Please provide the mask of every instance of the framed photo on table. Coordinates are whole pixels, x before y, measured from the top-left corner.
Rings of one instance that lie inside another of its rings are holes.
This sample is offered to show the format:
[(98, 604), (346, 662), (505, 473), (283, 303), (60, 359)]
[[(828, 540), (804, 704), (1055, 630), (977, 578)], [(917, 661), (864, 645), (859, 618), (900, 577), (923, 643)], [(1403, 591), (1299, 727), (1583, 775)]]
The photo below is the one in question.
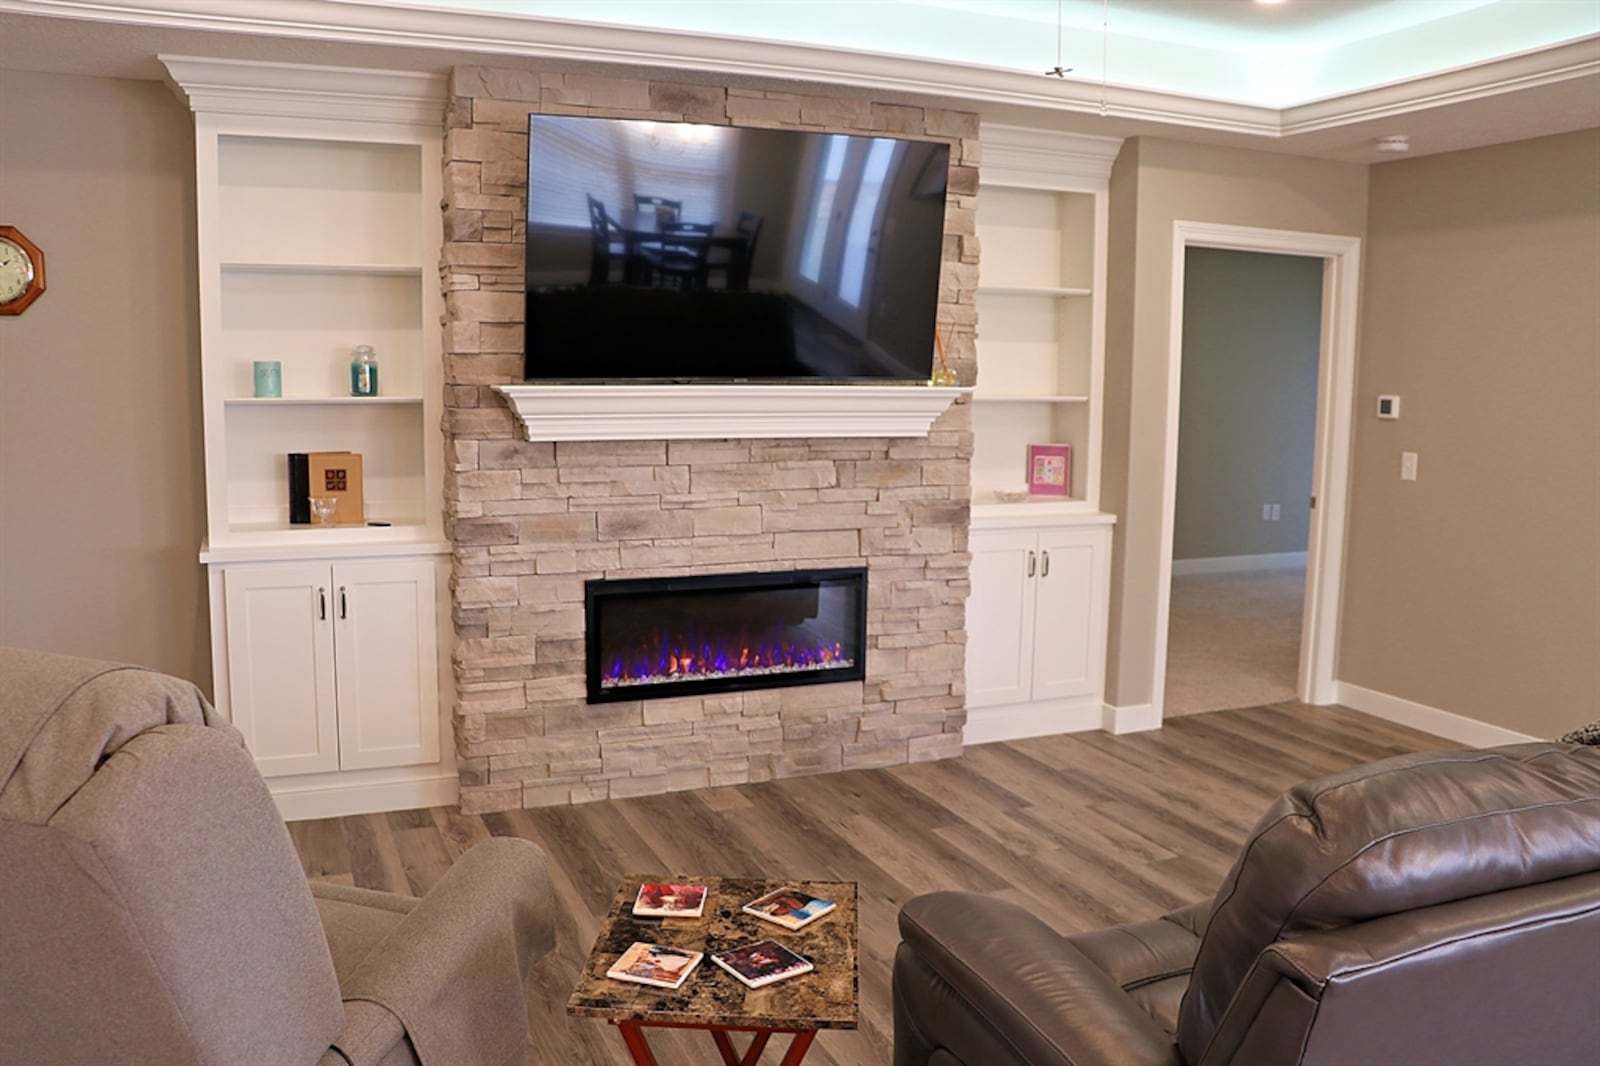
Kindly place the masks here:
[(1071, 485), (1071, 446), (1066, 444), (1030, 444), (1028, 448), (1028, 490), (1033, 495), (1069, 496)]

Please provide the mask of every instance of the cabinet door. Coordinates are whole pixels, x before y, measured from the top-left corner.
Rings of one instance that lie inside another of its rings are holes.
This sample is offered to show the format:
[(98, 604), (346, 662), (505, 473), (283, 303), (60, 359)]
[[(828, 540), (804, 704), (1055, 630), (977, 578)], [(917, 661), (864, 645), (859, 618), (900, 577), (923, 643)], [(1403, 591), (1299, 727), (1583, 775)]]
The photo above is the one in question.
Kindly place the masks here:
[(438, 762), (439, 755), (438, 682), (434, 567), (430, 560), (339, 563), (333, 567), (337, 661), (339, 764), (345, 770)]
[(326, 565), (285, 564), (231, 567), (224, 574), (230, 702), (233, 722), (242, 733), (260, 772), (265, 777), (336, 770), (339, 765), (329, 571)]
[(967, 610), (968, 641), (966, 663), (967, 705), (973, 708), (1029, 701), (1031, 697), (1031, 680), (1034, 667), (1033, 621), (1036, 579), (1029, 574), (1030, 562), (1037, 567), (1036, 534), (978, 530), (971, 534), (971, 590)]
[(1040, 561), (1035, 615), (1033, 697), (1037, 700), (1091, 696), (1102, 692), (1105, 652), (1108, 530), (1096, 528), (1047, 532), (1039, 535)]

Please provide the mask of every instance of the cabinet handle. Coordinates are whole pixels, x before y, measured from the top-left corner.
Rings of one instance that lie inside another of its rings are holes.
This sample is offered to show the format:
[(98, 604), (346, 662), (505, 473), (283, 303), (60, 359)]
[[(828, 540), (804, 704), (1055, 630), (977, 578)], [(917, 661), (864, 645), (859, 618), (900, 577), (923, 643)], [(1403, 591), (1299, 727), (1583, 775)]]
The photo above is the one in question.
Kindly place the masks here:
[(339, 589), (339, 616), (341, 620), (347, 619), (348, 615), (346, 591), (346, 587), (342, 586)]
[(318, 587), (319, 605), (319, 620), (327, 620), (327, 596), (325, 587)]
[(1042, 551), (1042, 564), (1041, 577), (1048, 577), (1049, 571), (1049, 556), (1048, 551)]
[(1037, 567), (1037, 553), (1030, 550), (1028, 554), (1027, 576), (1031, 578), (1035, 575)]

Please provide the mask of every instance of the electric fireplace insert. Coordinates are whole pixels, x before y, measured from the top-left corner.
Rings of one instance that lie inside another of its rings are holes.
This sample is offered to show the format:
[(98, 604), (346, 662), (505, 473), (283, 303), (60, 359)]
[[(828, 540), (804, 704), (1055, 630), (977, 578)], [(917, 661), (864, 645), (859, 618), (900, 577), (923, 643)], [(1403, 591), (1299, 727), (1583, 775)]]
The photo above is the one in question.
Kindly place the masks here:
[(865, 677), (866, 568), (833, 569), (618, 580), (590, 580), (585, 585), (587, 702), (597, 703), (857, 680)]

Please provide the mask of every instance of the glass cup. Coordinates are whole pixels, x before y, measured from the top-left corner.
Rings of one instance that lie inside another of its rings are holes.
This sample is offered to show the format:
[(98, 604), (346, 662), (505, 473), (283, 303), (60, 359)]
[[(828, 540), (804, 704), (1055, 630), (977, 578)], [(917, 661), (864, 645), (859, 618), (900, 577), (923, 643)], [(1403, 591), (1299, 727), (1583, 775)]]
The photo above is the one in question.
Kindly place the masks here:
[(316, 524), (320, 526), (328, 526), (332, 524), (332, 520), (337, 507), (338, 501), (337, 497), (331, 496), (308, 496), (310, 509)]

